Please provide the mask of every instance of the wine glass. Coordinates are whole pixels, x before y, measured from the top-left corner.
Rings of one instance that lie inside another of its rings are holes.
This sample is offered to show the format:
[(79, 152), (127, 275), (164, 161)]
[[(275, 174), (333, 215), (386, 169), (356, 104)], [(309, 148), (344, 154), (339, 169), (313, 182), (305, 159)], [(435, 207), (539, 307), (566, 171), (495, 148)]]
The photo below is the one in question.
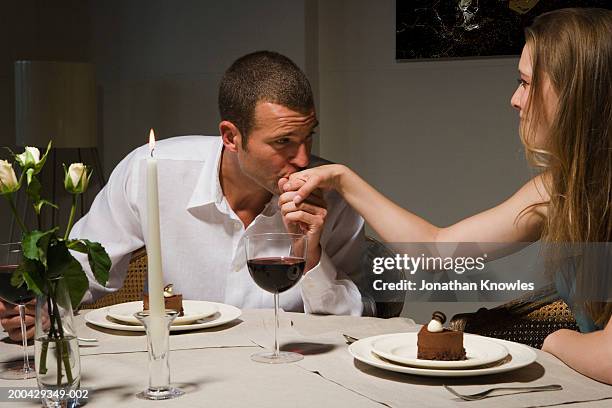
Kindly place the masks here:
[(299, 281), (303, 274), (305, 266), (307, 249), (307, 238), (304, 234), (281, 233), (266, 233), (246, 236), (246, 248), (247, 264), (250, 275), (258, 286), (265, 290), (274, 294), (275, 325), (274, 330), (274, 350), (251, 355), (252, 361), (268, 363), (287, 363), (301, 360), (303, 355), (292, 352), (280, 352), (277, 335), (278, 325), (279, 294), (295, 286)]
[(19, 361), (9, 365), (6, 369), (0, 372), (0, 378), (9, 380), (26, 379), (35, 377), (36, 373), (29, 361), (27, 349), (27, 339), (25, 319), (25, 315), (26, 303), (34, 299), (34, 293), (28, 290), (25, 284), (18, 288), (11, 285), (11, 276), (21, 262), (22, 258), (21, 247), (19, 243), (8, 243), (4, 244), (0, 244), (0, 299), (11, 304), (18, 306), (21, 326), (23, 357), (23, 361)]

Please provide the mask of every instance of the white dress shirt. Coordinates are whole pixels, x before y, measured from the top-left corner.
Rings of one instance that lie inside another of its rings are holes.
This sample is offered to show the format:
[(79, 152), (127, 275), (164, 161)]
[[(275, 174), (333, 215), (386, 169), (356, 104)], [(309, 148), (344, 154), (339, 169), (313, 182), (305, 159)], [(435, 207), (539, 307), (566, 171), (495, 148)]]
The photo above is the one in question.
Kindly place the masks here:
[[(225, 198), (218, 178), (223, 145), (220, 136), (182, 136), (156, 142), (155, 153), (158, 167), (160, 226), (163, 271), (165, 283), (174, 283), (175, 293), (182, 293), (185, 299), (204, 300), (227, 303), (242, 308), (273, 308), (273, 295), (258, 287), (251, 278), (246, 265), (245, 236), (258, 233), (285, 231), (278, 205), (278, 196), (273, 196), (264, 209), (246, 229)], [(82, 302), (90, 302), (121, 287), (126, 274), (131, 252), (147, 245), (146, 166), (148, 146), (142, 146), (129, 154), (114, 170), (107, 184), (97, 196), (90, 210), (73, 228), (71, 237), (100, 242), (108, 253), (112, 262), (109, 281), (104, 288), (95, 281), (84, 255), (74, 253), (88, 275), (90, 287)], [(322, 254), (319, 264), (306, 273), (298, 285), (280, 295), (280, 306), (285, 310), (312, 313), (347, 315), (360, 315), (362, 311), (361, 295), (355, 284), (361, 269), (363, 249), (363, 219), (335, 192), (325, 194), (328, 213), (321, 238)]]

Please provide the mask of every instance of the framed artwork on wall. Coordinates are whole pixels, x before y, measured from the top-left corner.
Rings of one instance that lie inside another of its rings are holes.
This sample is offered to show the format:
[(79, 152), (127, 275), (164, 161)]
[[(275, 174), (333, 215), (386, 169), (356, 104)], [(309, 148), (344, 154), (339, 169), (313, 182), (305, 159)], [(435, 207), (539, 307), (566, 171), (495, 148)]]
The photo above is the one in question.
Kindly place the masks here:
[(506, 56), (519, 55), (524, 42), (523, 29), (538, 15), (551, 10), (569, 7), (591, 7), (612, 8), (612, 1), (608, 0), (396, 0), (396, 60)]

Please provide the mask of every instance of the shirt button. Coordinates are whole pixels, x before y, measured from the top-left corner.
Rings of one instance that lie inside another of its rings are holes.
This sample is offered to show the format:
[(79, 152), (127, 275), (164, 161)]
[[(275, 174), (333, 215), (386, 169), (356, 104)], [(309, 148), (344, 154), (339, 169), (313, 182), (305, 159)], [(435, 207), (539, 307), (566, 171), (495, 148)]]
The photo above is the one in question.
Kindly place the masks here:
[(237, 231), (242, 229), (242, 223), (238, 221), (237, 220), (234, 224), (234, 229), (237, 230)]

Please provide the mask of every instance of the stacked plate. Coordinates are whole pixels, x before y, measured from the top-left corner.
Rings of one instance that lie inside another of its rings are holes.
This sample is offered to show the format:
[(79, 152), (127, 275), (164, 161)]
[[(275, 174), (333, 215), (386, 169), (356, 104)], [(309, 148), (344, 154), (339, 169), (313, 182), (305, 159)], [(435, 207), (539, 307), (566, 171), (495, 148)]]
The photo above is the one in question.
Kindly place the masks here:
[(391, 371), (417, 375), (440, 377), (460, 377), (486, 375), (510, 371), (526, 366), (534, 362), (536, 358), (536, 352), (527, 346), (507, 341), (464, 333), (464, 347), (466, 351), (466, 360), (454, 361), (422, 360), (417, 358), (417, 332), (413, 333), (400, 333), (383, 335), (366, 338), (349, 345), (349, 351), (355, 359), (372, 366)]
[[(183, 302), (184, 316), (178, 317), (174, 320), (170, 329), (171, 332), (193, 330), (213, 327), (222, 325), (238, 318), (241, 314), (240, 309), (230, 305), (206, 301), (184, 300)], [(144, 326), (134, 317), (134, 313), (142, 311), (143, 304), (142, 301), (135, 301), (93, 310), (84, 316), (86, 321), (94, 325), (109, 329), (127, 331), (145, 331)]]

